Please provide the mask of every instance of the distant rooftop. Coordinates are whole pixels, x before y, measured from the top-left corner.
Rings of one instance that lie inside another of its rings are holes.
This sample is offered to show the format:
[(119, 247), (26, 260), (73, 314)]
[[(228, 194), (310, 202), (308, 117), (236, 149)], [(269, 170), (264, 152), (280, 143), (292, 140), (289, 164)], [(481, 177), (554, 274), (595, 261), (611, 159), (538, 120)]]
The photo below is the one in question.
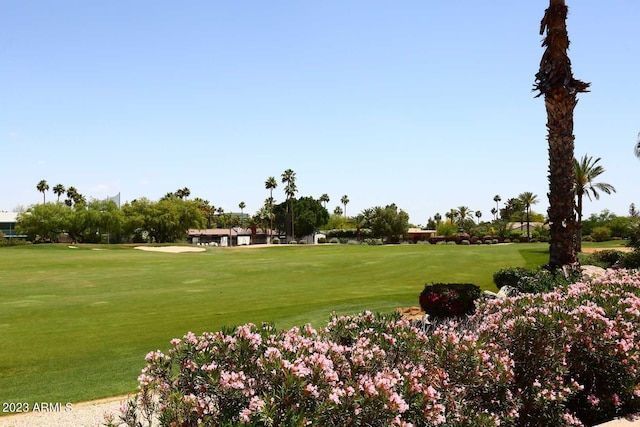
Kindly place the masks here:
[(0, 223), (16, 222), (18, 214), (17, 212), (0, 212)]

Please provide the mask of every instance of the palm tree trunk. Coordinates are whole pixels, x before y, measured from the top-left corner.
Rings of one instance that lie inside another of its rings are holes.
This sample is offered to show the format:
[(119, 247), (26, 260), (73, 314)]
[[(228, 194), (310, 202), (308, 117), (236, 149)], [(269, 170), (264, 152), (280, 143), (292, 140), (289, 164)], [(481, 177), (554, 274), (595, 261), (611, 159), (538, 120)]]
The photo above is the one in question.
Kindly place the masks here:
[(550, 226), (551, 241), (549, 259), (549, 264), (553, 268), (576, 264), (577, 260), (576, 248), (574, 240), (576, 236), (575, 224), (574, 187), (574, 171), (571, 166), (574, 155), (573, 112), (576, 102), (575, 95), (571, 97), (562, 86), (544, 96), (548, 118), (547, 126), (549, 131), (548, 137), (549, 151), (549, 203), (548, 214)]
[(583, 229), (582, 224), (582, 210), (583, 206), (582, 201), (582, 195), (577, 195), (577, 215), (576, 238), (576, 253), (581, 253), (582, 230)]
[(545, 98), (547, 117), (549, 159), (549, 204), (548, 213), (551, 238), (549, 258), (549, 267), (553, 269), (567, 265), (575, 265), (577, 261), (575, 240), (576, 236), (574, 188), (575, 176), (573, 165), (574, 153), (573, 112), (577, 102), (577, 93), (587, 91), (589, 84), (573, 78), (570, 60), (567, 55), (569, 41), (566, 27), (567, 7), (564, 0), (550, 0), (550, 4), (541, 22), (540, 34), (547, 33), (543, 45), (547, 47), (541, 59), (540, 68), (537, 74), (535, 87)]

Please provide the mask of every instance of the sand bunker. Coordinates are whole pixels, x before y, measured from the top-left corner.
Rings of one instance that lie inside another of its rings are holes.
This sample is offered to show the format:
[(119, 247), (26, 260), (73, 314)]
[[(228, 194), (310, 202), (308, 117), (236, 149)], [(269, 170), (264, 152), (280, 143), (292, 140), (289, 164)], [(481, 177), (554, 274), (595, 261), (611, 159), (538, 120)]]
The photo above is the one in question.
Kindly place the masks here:
[(139, 249), (139, 250), (159, 252), (172, 253), (198, 252), (203, 252), (207, 250), (202, 247), (178, 246), (163, 246), (159, 247), (143, 246), (138, 246), (133, 249)]

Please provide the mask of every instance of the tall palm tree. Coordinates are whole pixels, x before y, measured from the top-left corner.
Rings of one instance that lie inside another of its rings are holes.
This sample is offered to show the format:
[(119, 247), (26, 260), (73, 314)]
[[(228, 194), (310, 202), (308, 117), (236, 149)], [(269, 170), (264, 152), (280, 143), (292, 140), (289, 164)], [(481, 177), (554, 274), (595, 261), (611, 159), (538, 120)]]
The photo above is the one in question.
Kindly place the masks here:
[(477, 219), (478, 225), (481, 217), (482, 217), (482, 212), (480, 210), (476, 210), (478, 211), (475, 211), (475, 215)]
[(320, 196), (319, 201), (323, 203), (326, 210), (327, 205), (330, 200), (329, 195), (326, 193), (325, 193)]
[(244, 213), (243, 211), (246, 206), (245, 202), (243, 201), (241, 201), (238, 205), (241, 210), (241, 223), (243, 226), (244, 222)]
[(269, 215), (270, 221), (270, 229), (269, 234), (268, 241), (270, 244), (272, 229), (273, 231), (273, 205), (274, 201), (273, 196), (273, 189), (277, 188), (278, 184), (274, 176), (269, 176), (265, 182), (265, 188), (270, 191), (270, 197), (266, 200), (268, 200)]
[(469, 207), (465, 206), (459, 206), (455, 211), (455, 215), (460, 223), (465, 222), (463, 221), (472, 215), (471, 210)]
[(60, 196), (65, 193), (66, 189), (62, 184), (58, 184), (53, 187), (53, 191), (57, 196), (57, 200), (59, 203)]
[(347, 214), (347, 205), (350, 201), (347, 195), (343, 195), (341, 199), (341, 203), (343, 204), (344, 208), (344, 215), (346, 218)]
[(45, 192), (49, 190), (50, 187), (49, 186), (46, 180), (42, 179), (44, 180), (39, 181), (36, 187), (38, 191), (42, 193), (43, 195), (43, 203), (47, 203), (46, 202)]
[(597, 201), (600, 196), (598, 190), (608, 194), (615, 193), (616, 189), (611, 184), (605, 183), (596, 183), (592, 181), (605, 172), (604, 168), (597, 163), (602, 159), (598, 158), (594, 161), (592, 157), (585, 154), (580, 161), (574, 158), (575, 180), (576, 210), (577, 216), (576, 239), (576, 251), (581, 253), (582, 226), (583, 196), (586, 194), (590, 201), (592, 195)]
[(175, 195), (175, 196), (184, 200), (186, 200), (189, 196), (191, 193), (189, 188), (188, 187), (184, 187), (184, 188), (176, 190)]
[(281, 178), (282, 183), (286, 184), (285, 189), (284, 189), (288, 202), (288, 211), (290, 219), (290, 223), (291, 237), (295, 240), (294, 216), (293, 207), (293, 199), (297, 191), (296, 180), (296, 175), (294, 171), (289, 168), (282, 173)]
[(449, 220), (452, 225), (455, 221), (457, 215), (457, 211), (454, 209), (450, 209), (446, 214), (445, 212), (445, 217), (449, 219)]
[(523, 192), (517, 197), (520, 201), (525, 209), (526, 213), (527, 229), (527, 237), (531, 238), (530, 231), (530, 219), (531, 205), (538, 203), (537, 195), (535, 195), (531, 192)]
[(496, 211), (494, 214), (496, 221), (497, 219), (497, 214), (498, 214), (500, 210), (499, 209), (499, 202), (503, 199), (501, 199), (500, 195), (495, 195), (493, 199), (494, 202), (496, 202)]
[(573, 163), (574, 153), (573, 115), (577, 100), (577, 93), (588, 92), (589, 84), (575, 79), (572, 73), (570, 60), (567, 54), (569, 42), (566, 26), (566, 21), (568, 9), (564, 0), (549, 0), (549, 5), (541, 21), (540, 34), (546, 34), (543, 44), (545, 48), (538, 71), (535, 76), (534, 90), (539, 91), (537, 97), (544, 95), (547, 117), (549, 164), (549, 203), (548, 214), (551, 238), (549, 253), (549, 266), (553, 269), (567, 265), (574, 266), (577, 262), (577, 255), (575, 251), (575, 242), (576, 232), (575, 228), (574, 169), (566, 166)]

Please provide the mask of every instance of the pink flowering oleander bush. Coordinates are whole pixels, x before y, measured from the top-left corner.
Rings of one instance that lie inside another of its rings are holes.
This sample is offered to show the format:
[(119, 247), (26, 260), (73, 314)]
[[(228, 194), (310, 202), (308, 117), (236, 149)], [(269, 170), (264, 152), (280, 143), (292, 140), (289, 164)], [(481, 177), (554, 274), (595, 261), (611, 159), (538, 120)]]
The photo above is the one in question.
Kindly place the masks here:
[(640, 274), (617, 271), (587, 283), (575, 283), (545, 294), (528, 294), (502, 300), (486, 300), (479, 304), (475, 318), (478, 322), (478, 335), (491, 338), (510, 353), (514, 360), (514, 391), (521, 400), (520, 425), (550, 425), (561, 417), (580, 426), (578, 419), (586, 425), (593, 425), (623, 415), (640, 411), (640, 327), (638, 323), (640, 312)]
[(617, 271), (592, 281), (568, 284), (548, 293), (520, 295), (502, 300), (479, 300), (474, 315), (462, 320), (442, 320), (430, 325), (408, 322), (395, 314), (387, 316), (364, 313), (354, 316), (334, 316), (325, 328), (316, 331), (310, 325), (279, 331), (268, 325), (257, 326), (250, 324), (215, 333), (191, 334), (172, 340), (172, 348), (165, 354), (157, 350), (146, 355), (147, 364), (139, 378), (140, 394), (124, 408), (118, 421), (112, 414), (106, 425), (147, 426), (155, 419), (159, 425), (254, 426), (591, 426), (622, 415), (640, 412), (640, 325), (640, 274)]
[[(172, 341), (173, 347), (166, 355), (157, 350), (146, 356), (147, 364), (139, 378), (142, 396), (157, 395), (157, 416), (161, 425), (261, 426), (496, 426), (501, 422), (513, 421), (518, 411), (518, 401), (511, 392), (513, 364), (507, 352), (481, 340), (468, 328), (451, 322), (429, 334), (394, 315), (388, 317), (364, 313), (357, 316), (334, 317), (324, 329), (316, 331), (310, 325), (278, 332), (270, 326), (243, 325), (232, 331), (195, 335), (191, 333)], [(135, 410), (128, 407), (126, 425), (144, 425), (144, 417), (135, 418)], [(153, 400), (141, 399), (138, 409), (148, 412)], [(118, 425), (112, 417), (110, 425)]]

